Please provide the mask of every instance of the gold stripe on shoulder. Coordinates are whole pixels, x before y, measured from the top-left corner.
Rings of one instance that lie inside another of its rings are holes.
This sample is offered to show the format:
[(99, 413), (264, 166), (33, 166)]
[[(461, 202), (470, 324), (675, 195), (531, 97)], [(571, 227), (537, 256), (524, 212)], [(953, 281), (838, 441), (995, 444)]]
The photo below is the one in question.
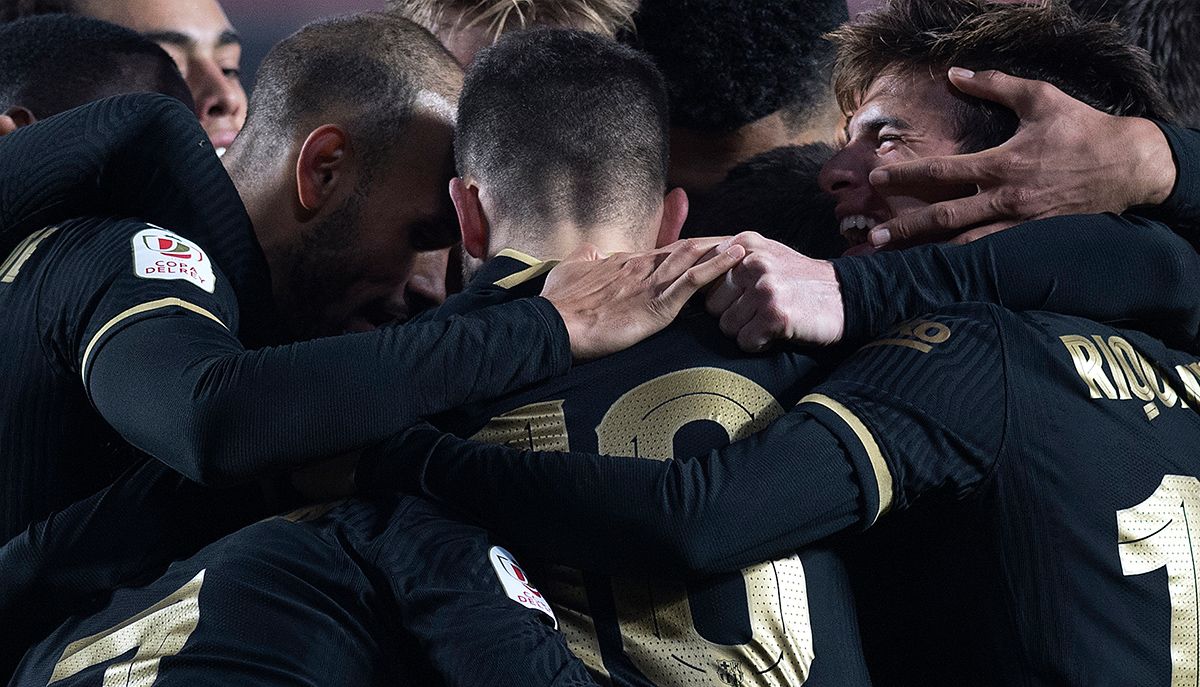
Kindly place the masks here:
[(0, 265), (0, 283), (13, 283), (20, 270), (36, 250), (42, 241), (57, 231), (58, 226), (51, 226), (42, 229), (25, 238)]
[(813, 403), (825, 407), (842, 419), (860, 441), (871, 463), (878, 488), (879, 500), (878, 510), (872, 523), (889, 510), (894, 500), (894, 479), (883, 457), (881, 449), (868, 428), (851, 410), (836, 400), (825, 395), (813, 393), (801, 399), (800, 403)]
[(132, 307), (122, 312), (105, 323), (90, 340), (85, 350), (81, 366), (81, 376), (86, 384), (87, 377), (86, 372), (90, 357), (94, 347), (105, 333), (125, 319), (147, 312), (168, 307), (179, 307), (206, 317), (228, 330), (228, 326), (212, 313), (206, 309), (194, 304), (175, 297), (169, 297), (145, 303)]

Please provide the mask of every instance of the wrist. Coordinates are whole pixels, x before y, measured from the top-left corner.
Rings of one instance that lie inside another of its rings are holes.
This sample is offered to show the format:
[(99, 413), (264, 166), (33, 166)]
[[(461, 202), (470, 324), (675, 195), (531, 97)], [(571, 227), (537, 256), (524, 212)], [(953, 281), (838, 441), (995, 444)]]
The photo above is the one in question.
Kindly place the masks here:
[(1127, 129), (1125, 140), (1130, 141), (1133, 158), (1133, 166), (1128, 179), (1132, 181), (1133, 195), (1130, 205), (1157, 205), (1163, 203), (1170, 195), (1175, 185), (1177, 172), (1173, 154), (1165, 135), (1155, 123), (1148, 119), (1131, 117), (1126, 119)]

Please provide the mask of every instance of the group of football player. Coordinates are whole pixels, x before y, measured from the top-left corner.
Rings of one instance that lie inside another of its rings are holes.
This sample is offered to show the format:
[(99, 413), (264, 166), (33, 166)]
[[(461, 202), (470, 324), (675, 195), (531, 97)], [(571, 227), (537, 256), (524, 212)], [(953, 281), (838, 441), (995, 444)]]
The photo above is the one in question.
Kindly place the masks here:
[(1200, 670), (1200, 468), (1200, 138), (1200, 6), (1170, 2), (884, 0), (851, 17), (844, 0), (388, 0), (384, 8), (315, 21), (278, 43), (259, 66), (249, 98), (240, 83), (240, 39), (217, 0), (3, 0), (0, 12), (0, 668), (11, 685), (611, 685), (615, 686), (1198, 685)]

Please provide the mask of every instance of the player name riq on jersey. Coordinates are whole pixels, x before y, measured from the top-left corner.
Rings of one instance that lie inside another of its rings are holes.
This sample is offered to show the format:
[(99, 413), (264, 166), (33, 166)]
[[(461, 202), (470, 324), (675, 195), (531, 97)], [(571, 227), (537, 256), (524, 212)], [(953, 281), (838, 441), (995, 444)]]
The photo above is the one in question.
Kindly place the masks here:
[(1177, 407), (1187, 410), (1189, 401), (1192, 407), (1200, 409), (1200, 362), (1176, 365), (1173, 370), (1182, 384), (1186, 401), (1180, 398), (1170, 382), (1159, 379), (1160, 370), (1137, 351), (1129, 341), (1119, 336), (1103, 337), (1099, 335), (1063, 335), (1060, 339), (1071, 355), (1077, 373), (1086, 384), (1092, 399), (1135, 400), (1145, 403), (1144, 410), (1149, 421), (1159, 416), (1158, 402), (1168, 408)]

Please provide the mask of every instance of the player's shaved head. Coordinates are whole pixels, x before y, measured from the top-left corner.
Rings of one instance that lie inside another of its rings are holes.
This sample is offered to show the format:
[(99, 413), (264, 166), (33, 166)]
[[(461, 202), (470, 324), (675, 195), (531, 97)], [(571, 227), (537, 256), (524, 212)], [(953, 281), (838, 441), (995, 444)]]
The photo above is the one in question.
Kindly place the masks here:
[(431, 34), (415, 24), (390, 12), (366, 12), (312, 23), (277, 44), (261, 63), (241, 140), (262, 154), (278, 155), (280, 150), (323, 123), (334, 122), (345, 128), (363, 156), (367, 171), (393, 151), (411, 118), (422, 109), (452, 119), (462, 81), (461, 68)]
[(94, 100), (117, 94), (144, 91), (157, 92), (172, 96), (192, 106), (191, 96), (174, 62), (159, 46), (128, 29), (91, 18), (66, 15), (47, 15), (31, 17), (0, 25), (0, 112), (15, 107), (24, 108), (40, 119)]
[(549, 226), (558, 222), (584, 228), (615, 224), (630, 225), (642, 221), (660, 206), (666, 186), (668, 119), (667, 93), (662, 78), (647, 56), (602, 37), (578, 31), (539, 29), (508, 34), (478, 55), (464, 83), (455, 141), (459, 175), (486, 186), (495, 216), (516, 227)]

